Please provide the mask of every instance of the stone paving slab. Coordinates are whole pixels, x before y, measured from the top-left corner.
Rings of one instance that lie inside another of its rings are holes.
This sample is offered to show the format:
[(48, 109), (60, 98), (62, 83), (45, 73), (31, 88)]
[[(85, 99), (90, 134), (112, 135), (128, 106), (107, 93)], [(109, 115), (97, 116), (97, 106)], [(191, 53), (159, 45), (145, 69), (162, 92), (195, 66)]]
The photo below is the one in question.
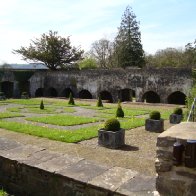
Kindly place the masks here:
[(7, 150), (8, 150), (16, 148), (20, 146), (21, 146), (21, 144), (17, 142), (14, 141), (10, 142), (11, 141), (5, 138), (0, 138), (0, 150), (4, 150), (2, 151)]
[(56, 172), (58, 171), (66, 168), (73, 164), (75, 164), (84, 159), (82, 158), (75, 157), (68, 155), (62, 155), (62, 156), (54, 158), (45, 162), (43, 162), (37, 165), (40, 169), (46, 170), (50, 172)]
[(59, 153), (55, 153), (47, 150), (43, 150), (43, 151), (36, 152), (27, 157), (28, 158), (20, 162), (27, 164), (31, 166), (35, 166), (41, 163), (43, 163), (54, 158), (62, 156), (63, 155)]
[(131, 179), (120, 187), (117, 191), (118, 192), (125, 195), (134, 195), (143, 196), (147, 195), (151, 196), (155, 195), (155, 192), (154, 192), (156, 189), (155, 185), (156, 179), (155, 177), (139, 175)]
[(7, 158), (12, 160), (23, 161), (29, 159), (27, 158), (33, 155), (31, 154), (33, 154), (40, 151), (44, 150), (44, 148), (36, 147), (38, 146), (26, 145), (22, 145), (20, 146), (10, 150), (4, 151), (1, 152), (1, 155)]
[(108, 190), (114, 191), (120, 187), (123, 184), (129, 180), (135, 177), (138, 173), (129, 169), (127, 169), (119, 167), (113, 167), (105, 172), (99, 176), (95, 177), (88, 183), (99, 187), (102, 187)]
[(70, 166), (70, 167), (64, 169), (56, 172), (58, 174), (69, 177), (70, 178), (80, 181), (85, 182), (85, 183), (92, 180), (95, 177), (101, 174), (105, 171), (109, 169), (111, 167), (101, 165), (97, 165), (91, 161), (83, 160), (79, 162)]

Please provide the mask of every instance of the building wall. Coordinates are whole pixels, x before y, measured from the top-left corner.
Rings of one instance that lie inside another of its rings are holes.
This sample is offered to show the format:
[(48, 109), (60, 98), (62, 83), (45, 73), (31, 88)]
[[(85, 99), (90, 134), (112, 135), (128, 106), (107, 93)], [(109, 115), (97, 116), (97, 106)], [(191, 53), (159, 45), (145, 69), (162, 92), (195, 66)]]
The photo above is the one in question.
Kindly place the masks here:
[(117, 101), (119, 97), (119, 91), (123, 89), (130, 89), (135, 91), (137, 101), (144, 101), (144, 97), (143, 97), (146, 92), (152, 91), (156, 93), (160, 98), (160, 102), (164, 103), (168, 103), (168, 96), (174, 92), (178, 91), (188, 96), (188, 92), (192, 85), (192, 74), (191, 69), (164, 68), (163, 68), (161, 69), (115, 69), (111, 70), (103, 69), (96, 70), (96, 69), (91, 70), (71, 71), (39, 71), (34, 74), (30, 79), (30, 93), (33, 98), (38, 88), (43, 88), (44, 95), (48, 95), (47, 94), (48, 89), (53, 88), (57, 91), (58, 96), (61, 96), (64, 89), (69, 87), (77, 98), (80, 91), (84, 89), (89, 91), (92, 95), (93, 98), (97, 98), (97, 97), (101, 91), (107, 91), (111, 93), (113, 101)]

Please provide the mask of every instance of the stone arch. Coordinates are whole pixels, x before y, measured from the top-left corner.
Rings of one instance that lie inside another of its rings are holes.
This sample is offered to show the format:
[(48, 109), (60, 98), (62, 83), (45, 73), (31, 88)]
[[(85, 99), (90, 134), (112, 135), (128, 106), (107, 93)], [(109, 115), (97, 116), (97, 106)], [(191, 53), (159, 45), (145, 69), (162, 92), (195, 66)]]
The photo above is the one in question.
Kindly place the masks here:
[(106, 91), (101, 91), (100, 94), (101, 99), (104, 100), (108, 100), (111, 104), (113, 101), (113, 100), (112, 96), (110, 92), (105, 90)]
[(172, 93), (168, 96), (167, 100), (169, 104), (176, 104), (185, 105), (186, 95), (183, 93), (179, 91), (176, 91)]
[(125, 101), (131, 101), (132, 99), (132, 90), (131, 89), (125, 88), (126, 89), (121, 89), (119, 92), (119, 97), (122, 102)]
[(148, 103), (160, 103), (160, 97), (156, 92), (152, 91), (148, 91), (144, 93), (142, 97), (142, 101), (144, 102), (145, 101)]
[(66, 88), (62, 91), (61, 96), (68, 98), (71, 92), (74, 98), (74, 94), (71, 88), (67, 87), (69, 88)]
[(44, 88), (38, 88), (35, 92), (35, 97), (43, 97), (44, 93)]
[(79, 94), (79, 98), (84, 99), (92, 99), (92, 95), (88, 90), (84, 89), (80, 91)]
[(53, 97), (57, 97), (58, 95), (58, 93), (56, 89), (52, 87), (50, 87), (46, 92), (46, 96)]
[(13, 82), (7, 81), (3, 81), (5, 82), (1, 82), (1, 91), (4, 92), (5, 96), (8, 98), (14, 97), (13, 96), (13, 86), (14, 88)]

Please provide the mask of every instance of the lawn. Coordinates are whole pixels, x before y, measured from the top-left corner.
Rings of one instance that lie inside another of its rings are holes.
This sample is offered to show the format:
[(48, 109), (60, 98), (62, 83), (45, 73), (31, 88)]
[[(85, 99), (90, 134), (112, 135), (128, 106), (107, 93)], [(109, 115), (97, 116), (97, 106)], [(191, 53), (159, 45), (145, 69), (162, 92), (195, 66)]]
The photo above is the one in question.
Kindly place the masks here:
[(84, 124), (89, 123), (97, 122), (100, 120), (97, 118), (76, 116), (70, 115), (53, 115), (55, 116), (51, 116), (35, 117), (27, 118), (25, 119), (31, 121), (35, 122), (39, 122), (43, 123), (56, 125), (63, 126), (68, 126)]
[[(4, 101), (9, 105), (10, 103), (19, 104), (11, 108), (7, 108), (7, 112), (0, 113), (0, 127), (9, 130), (23, 133), (60, 141), (65, 142), (73, 142), (73, 143), (92, 138), (97, 136), (99, 128), (103, 127), (104, 121), (110, 118), (114, 118), (117, 108), (117, 104), (109, 104), (105, 103), (103, 107), (95, 107), (96, 103), (92, 102), (88, 103), (77, 100), (75, 106), (68, 105), (67, 100), (59, 99), (54, 99), (44, 98), (44, 103), (45, 107), (43, 111), (39, 108), (41, 99), (11, 99)], [(156, 107), (156, 109), (154, 107), (142, 106), (122, 105), (125, 114), (125, 118), (118, 118), (121, 124), (121, 127), (127, 130), (145, 125), (145, 120), (148, 116), (149, 113), (153, 110), (157, 110), (161, 112), (161, 118), (168, 119), (173, 110), (172, 108), (163, 108)], [(26, 118), (26, 120), (36, 122), (41, 122), (41, 123), (57, 125), (56, 129), (45, 126), (34, 125), (29, 123), (23, 124), (19, 122), (8, 122), (3, 120), (3, 118), (22, 117), (21, 113), (25, 114), (24, 115), (33, 113), (33, 115), (38, 114), (54, 114), (49, 116), (34, 116)], [(89, 112), (94, 111), (96, 115), (96, 117), (74, 116), (74, 113), (78, 107), (86, 109), (86, 112), (89, 108)], [(69, 126), (80, 125), (82, 124), (88, 124), (87, 126), (79, 129), (77, 128), (74, 130), (59, 130), (57, 126)], [(62, 112), (69, 112), (73, 114), (73, 115), (62, 114)], [(95, 122), (101, 122), (95, 125), (91, 125)]]

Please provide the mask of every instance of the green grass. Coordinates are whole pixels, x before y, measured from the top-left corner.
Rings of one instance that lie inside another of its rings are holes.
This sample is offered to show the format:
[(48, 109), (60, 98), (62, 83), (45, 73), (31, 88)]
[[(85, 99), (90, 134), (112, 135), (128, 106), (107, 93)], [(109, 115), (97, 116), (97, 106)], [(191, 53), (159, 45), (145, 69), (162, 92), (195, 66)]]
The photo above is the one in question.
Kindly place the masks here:
[(24, 115), (14, 113), (6, 112), (2, 112), (4, 113), (0, 113), (0, 119), (7, 118), (19, 117), (23, 117)]
[(39, 122), (43, 123), (56, 125), (63, 126), (68, 126), (84, 124), (89, 123), (97, 122), (100, 120), (96, 118), (83, 117), (79, 116), (62, 115), (55, 115), (53, 116), (36, 117), (27, 118), (26, 120), (37, 122)]
[(46, 127), (37, 126), (29, 124), (24, 124), (16, 122), (12, 122), (0, 121), (0, 128), (3, 128), (12, 131), (23, 133), (40, 137), (48, 138), (48, 139), (60, 141), (70, 143), (75, 143), (84, 140), (90, 139), (94, 137), (97, 137), (97, 131), (100, 127), (100, 125), (98, 125), (82, 128), (72, 131), (67, 131), (55, 129), (51, 129)]
[(8, 194), (2, 189), (0, 189), (0, 196), (8, 196)]
[[(134, 109), (136, 108), (132, 109), (129, 109), (123, 108), (123, 110), (125, 114), (125, 116), (134, 116), (147, 114), (151, 111), (150, 110), (146, 110)], [(103, 110), (105, 111), (99, 111), (102, 112), (109, 114), (114, 114), (115, 116), (117, 108), (112, 108), (114, 109)]]
[[(30, 105), (39, 105), (41, 101), (41, 99), (8, 99), (2, 102), (5, 103), (11, 103), (15, 104)], [(46, 103), (49, 104), (52, 102), (50, 101), (47, 100), (47, 101), (43, 99), (45, 105)]]
[(144, 126), (145, 124), (145, 119), (143, 118), (132, 118), (132, 119), (124, 121), (120, 121), (121, 127), (121, 128), (128, 129), (132, 129), (138, 127)]

